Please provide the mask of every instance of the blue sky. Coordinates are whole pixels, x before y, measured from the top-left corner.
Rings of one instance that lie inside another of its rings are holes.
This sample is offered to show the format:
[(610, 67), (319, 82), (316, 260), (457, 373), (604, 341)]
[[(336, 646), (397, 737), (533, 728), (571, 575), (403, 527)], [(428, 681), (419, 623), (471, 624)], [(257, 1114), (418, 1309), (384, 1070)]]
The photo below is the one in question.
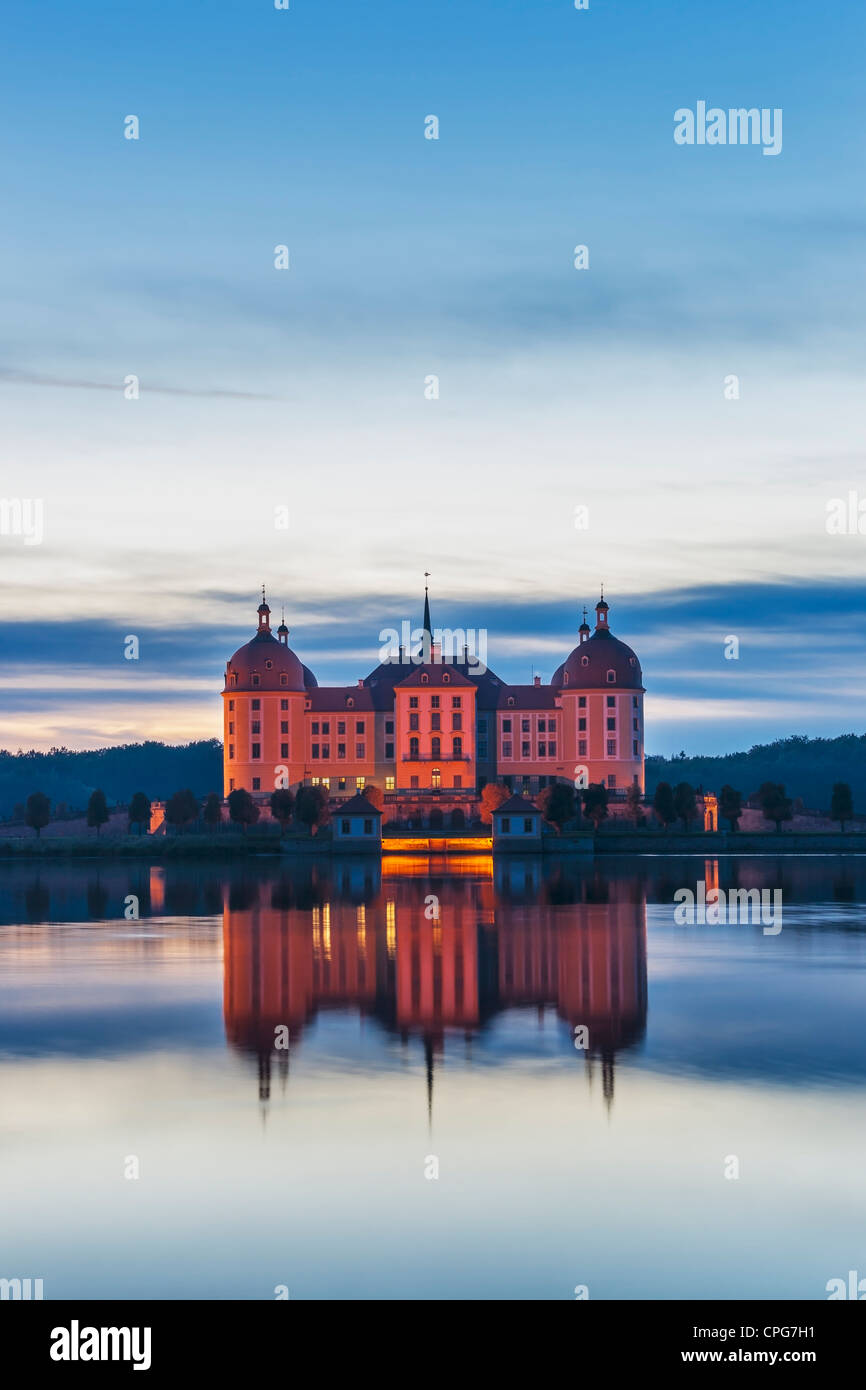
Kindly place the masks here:
[[(144, 734), (174, 738), (218, 733), (220, 665), (247, 633), (258, 584), (285, 601), (295, 647), (323, 681), (354, 679), (372, 666), (380, 627), (417, 615), (422, 571), (429, 568), (441, 622), (489, 626), (491, 665), (504, 676), (549, 675), (573, 642), (581, 608), (605, 581), (614, 629), (637, 648), (646, 673), (648, 751), (721, 751), (776, 735), (861, 730), (864, 536), (826, 534), (827, 502), (865, 486), (862, 423), (864, 348), (863, 7), (853, 3), (638, 3), (500, 0), (425, 5), (294, 0), (286, 13), (258, 0), (119, 6), (91, 1), (75, 8), (20, 7), (7, 20), (0, 112), (5, 197), (0, 223), (0, 396), (5, 438), (0, 497), (45, 499), (45, 541), (36, 547), (1, 534), (0, 745), (99, 744)], [(676, 108), (709, 105), (783, 108), (783, 151), (773, 159), (752, 147), (677, 147), (672, 139)], [(148, 659), (131, 672), (114, 637), (146, 632)], [(740, 663), (716, 661), (726, 633), (741, 636)], [(289, 245), (291, 269), (274, 270), (275, 245)], [(590, 269), (573, 269), (574, 245), (589, 246)], [(139, 116), (141, 139), (122, 138), (126, 115)], [(128, 374), (140, 377), (140, 400), (123, 399)], [(723, 398), (727, 375), (740, 377), (740, 399)], [(427, 115), (439, 116), (439, 140), (423, 139)], [(439, 400), (423, 396), (428, 375), (439, 376)], [(575, 507), (589, 507), (589, 528), (575, 529)], [(275, 508), (288, 507), (289, 530), (275, 529)]]

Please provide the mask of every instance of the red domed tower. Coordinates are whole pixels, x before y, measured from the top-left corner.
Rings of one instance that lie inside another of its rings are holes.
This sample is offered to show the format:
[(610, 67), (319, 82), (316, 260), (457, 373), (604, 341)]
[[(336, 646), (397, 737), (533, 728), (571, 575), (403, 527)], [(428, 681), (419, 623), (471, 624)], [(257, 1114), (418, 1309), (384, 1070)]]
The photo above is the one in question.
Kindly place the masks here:
[(591, 633), (585, 617), (579, 631), (579, 644), (554, 674), (550, 684), (558, 689), (563, 713), (562, 745), (576, 781), (580, 775), (586, 783), (600, 783), (619, 793), (634, 783), (644, 790), (644, 759), (643, 684), (640, 664), (634, 651), (611, 633), (608, 621), (609, 606), (602, 595), (596, 606), (596, 629)]
[(317, 684), (288, 645), (288, 630), (283, 622), (278, 630), (279, 641), (270, 630), (270, 611), (263, 588), (258, 613), (258, 628), (253, 638), (233, 654), (227, 665), (224, 690), (224, 796), (240, 787), (265, 800), (277, 786), (294, 785), (303, 779), (305, 687)]

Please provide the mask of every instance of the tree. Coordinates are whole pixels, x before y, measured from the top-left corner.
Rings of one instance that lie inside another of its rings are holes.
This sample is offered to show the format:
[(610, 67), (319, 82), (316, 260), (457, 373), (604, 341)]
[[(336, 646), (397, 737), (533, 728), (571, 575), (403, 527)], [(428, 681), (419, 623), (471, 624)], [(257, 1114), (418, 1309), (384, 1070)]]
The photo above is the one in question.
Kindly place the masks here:
[(598, 831), (601, 823), (608, 815), (608, 793), (606, 787), (602, 784), (591, 784), (582, 792), (583, 808), (584, 813), (593, 823), (595, 830)]
[(643, 796), (640, 788), (637, 783), (633, 783), (627, 788), (626, 795), (626, 804), (633, 820), (636, 828), (642, 823), (642, 813), (641, 809), (643, 801)]
[(726, 783), (721, 789), (719, 797), (719, 814), (721, 818), (728, 821), (732, 832), (737, 832), (738, 824), (742, 814), (742, 794)]
[(279, 823), (281, 832), (285, 834), (285, 829), (291, 819), (295, 803), (294, 794), (287, 788), (278, 788), (270, 795), (270, 808), (273, 818)]
[(37, 838), (41, 838), (41, 830), (50, 822), (50, 800), (44, 793), (38, 791), (29, 795), (26, 802), (24, 817), (27, 825), (34, 829), (37, 834)]
[(764, 782), (760, 787), (757, 795), (765, 819), (773, 821), (777, 832), (781, 831), (781, 822), (792, 820), (792, 807), (791, 800), (786, 796), (784, 785), (771, 782)]
[(128, 820), (130, 825), (137, 824), (139, 836), (145, 824), (149, 826), (151, 811), (151, 802), (143, 792), (137, 790), (131, 798), (128, 811)]
[(491, 824), (493, 814), (503, 803), (509, 799), (512, 793), (502, 784), (493, 782), (485, 784), (481, 794), (481, 819), (484, 824)]
[(231, 791), (228, 798), (229, 815), (232, 822), (241, 825), (244, 834), (246, 834), (247, 826), (255, 824), (258, 820), (260, 815), (259, 808), (248, 791), (241, 788)]
[(197, 819), (199, 815), (199, 806), (197, 798), (189, 788), (174, 792), (165, 803), (165, 819), (167, 824), (173, 825), (182, 831), (188, 823)]
[(688, 831), (697, 814), (695, 790), (691, 785), (685, 782), (681, 782), (676, 787), (673, 794), (674, 809), (677, 818), (682, 821), (684, 829)]
[(666, 830), (676, 818), (673, 792), (669, 783), (661, 780), (657, 785), (653, 800), (653, 811)]
[(96, 789), (90, 795), (87, 810), (87, 827), (95, 827), (99, 837), (100, 827), (110, 819), (104, 792), (100, 789)]
[(851, 789), (848, 783), (838, 782), (833, 785), (831, 805), (831, 819), (840, 823), (841, 830), (844, 832), (846, 821), (850, 821), (853, 817), (853, 805)]
[(577, 809), (575, 789), (570, 783), (555, 782), (540, 793), (537, 800), (545, 820), (556, 826), (557, 830), (560, 835), (564, 825), (575, 817)]
[(222, 802), (217, 793), (211, 791), (206, 798), (202, 813), (203, 822), (211, 831), (222, 824)]
[(384, 794), (382, 790), (374, 784), (367, 784), (364, 788), (362, 794), (375, 808), (381, 811), (384, 809)]
[(321, 786), (305, 786), (299, 788), (295, 802), (295, 818), (302, 824), (307, 826), (311, 833), (319, 826), (327, 822), (328, 816), (328, 792)]

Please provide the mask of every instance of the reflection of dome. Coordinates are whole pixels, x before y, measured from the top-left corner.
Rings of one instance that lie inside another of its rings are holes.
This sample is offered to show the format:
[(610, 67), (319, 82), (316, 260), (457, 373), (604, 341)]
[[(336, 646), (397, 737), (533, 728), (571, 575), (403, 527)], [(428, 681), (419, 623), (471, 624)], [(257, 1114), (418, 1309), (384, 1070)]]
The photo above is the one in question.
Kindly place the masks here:
[(602, 598), (596, 606), (597, 620), (596, 631), (591, 635), (585, 619), (580, 628), (580, 642), (554, 673), (550, 685), (560, 688), (597, 689), (607, 686), (638, 690), (643, 690), (640, 664), (633, 650), (623, 642), (613, 636), (607, 625), (608, 604)]
[(226, 685), (237, 689), (252, 688), (267, 690), (303, 691), (306, 687), (317, 685), (316, 679), (287, 644), (288, 630), (283, 622), (279, 627), (280, 640), (274, 637), (269, 626), (270, 610), (264, 598), (258, 609), (259, 627), (255, 636), (235, 652), (227, 664)]

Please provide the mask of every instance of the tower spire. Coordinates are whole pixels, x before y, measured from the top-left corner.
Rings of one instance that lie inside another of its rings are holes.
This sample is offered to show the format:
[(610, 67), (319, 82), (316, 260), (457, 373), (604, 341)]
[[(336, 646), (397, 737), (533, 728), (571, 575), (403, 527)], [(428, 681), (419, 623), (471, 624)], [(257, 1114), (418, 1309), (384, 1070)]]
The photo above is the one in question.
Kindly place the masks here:
[(428, 588), (426, 581), (430, 576), (430, 572), (424, 572), (425, 582), (425, 591), (424, 612), (423, 629), (432, 644), (432, 631), (430, 615)]

